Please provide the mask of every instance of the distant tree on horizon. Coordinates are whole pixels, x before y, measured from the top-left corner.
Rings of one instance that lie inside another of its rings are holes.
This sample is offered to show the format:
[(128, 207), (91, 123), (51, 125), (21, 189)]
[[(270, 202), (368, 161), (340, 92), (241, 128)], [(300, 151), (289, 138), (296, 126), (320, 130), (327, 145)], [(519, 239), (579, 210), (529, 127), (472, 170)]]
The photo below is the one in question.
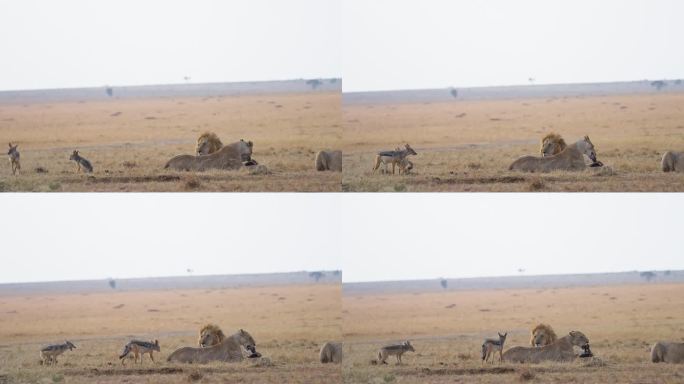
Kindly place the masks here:
[(442, 278), (440, 280), (440, 284), (443, 289), (447, 289), (448, 285), (448, 281), (446, 279)]
[(656, 88), (659, 91), (667, 85), (666, 81), (658, 80), (656, 81), (651, 82), (651, 86)]
[(306, 81), (306, 84), (310, 86), (313, 90), (317, 89), (320, 85), (324, 84), (318, 79), (311, 79)]
[(454, 98), (458, 98), (458, 90), (455, 88), (451, 88), (450, 91), (451, 96)]
[(109, 285), (111, 289), (116, 289), (117, 285), (116, 281), (114, 279), (110, 278), (108, 281), (108, 285)]
[(312, 278), (317, 282), (320, 282), (318, 281), (326, 275), (323, 272), (319, 271), (309, 272), (309, 277)]
[(109, 86), (107, 86), (105, 90), (107, 95), (110, 97), (113, 97), (113, 88)]
[(640, 272), (640, 276), (648, 282), (649, 282), (655, 278), (656, 278), (657, 274), (651, 271)]

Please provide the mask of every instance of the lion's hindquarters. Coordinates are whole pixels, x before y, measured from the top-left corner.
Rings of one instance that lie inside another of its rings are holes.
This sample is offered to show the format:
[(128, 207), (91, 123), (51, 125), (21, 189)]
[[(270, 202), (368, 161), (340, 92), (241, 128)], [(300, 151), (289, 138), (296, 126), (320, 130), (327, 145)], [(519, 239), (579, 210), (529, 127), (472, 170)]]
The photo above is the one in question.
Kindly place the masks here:
[(315, 162), (315, 166), (316, 170), (321, 171), (331, 171), (342, 172), (342, 153), (339, 149), (334, 151), (319, 151), (316, 155)]
[(341, 363), (342, 359), (342, 344), (340, 343), (326, 342), (323, 346), (320, 351), (320, 359), (321, 363)]
[(664, 343), (657, 342), (659, 343), (654, 344), (651, 350), (651, 361), (654, 363), (664, 362), (664, 356), (665, 348), (663, 344)]
[(684, 153), (678, 153), (670, 151), (666, 151), (663, 156), (661, 162), (662, 172), (683, 172), (684, 170), (679, 165), (679, 159)]
[(655, 363), (663, 362), (664, 363), (672, 363), (679, 364), (684, 363), (684, 343), (670, 342), (658, 342), (651, 348), (651, 361)]

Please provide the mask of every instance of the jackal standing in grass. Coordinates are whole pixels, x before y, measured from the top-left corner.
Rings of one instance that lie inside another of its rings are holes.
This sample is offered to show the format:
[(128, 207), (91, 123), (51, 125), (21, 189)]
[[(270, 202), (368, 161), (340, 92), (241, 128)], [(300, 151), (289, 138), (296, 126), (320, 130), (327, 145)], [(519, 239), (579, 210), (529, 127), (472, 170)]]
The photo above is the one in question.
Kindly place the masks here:
[(40, 351), (41, 363), (42, 365), (46, 365), (57, 364), (57, 357), (63, 353), (67, 350), (71, 350), (76, 349), (75, 345), (69, 341), (65, 341), (65, 344), (60, 344), (50, 345), (44, 348)]
[(138, 356), (140, 356), (140, 362), (142, 365), (143, 359), (143, 354), (149, 353), (151, 359), (154, 363), (153, 352), (155, 351), (160, 352), (160, 348), (158, 340), (151, 341), (131, 340), (124, 348), (123, 353), (118, 357), (121, 359), (122, 365), (125, 365), (125, 359), (130, 353), (134, 353), (134, 363), (137, 362)]
[(405, 145), (403, 150), (398, 148), (392, 151), (384, 151), (380, 152), (376, 155), (375, 164), (373, 168), (373, 173), (381, 166), (379, 165), (383, 163), (385, 172), (387, 172), (387, 164), (390, 163), (392, 164), (392, 174), (395, 174), (395, 167), (401, 163), (407, 156), (412, 155), (417, 155), (417, 153), (412, 149), (408, 143)]
[(498, 332), (499, 339), (486, 339), (482, 345), (482, 359), (483, 363), (488, 361), (491, 355), (491, 361), (494, 362), (494, 353), (498, 352), (500, 356), (500, 363), (502, 360), (502, 353), (504, 345), (507, 335), (507, 333), (502, 334)]
[(401, 344), (391, 345), (382, 347), (378, 353), (378, 362), (383, 364), (387, 364), (386, 359), (391, 355), (395, 355), (397, 360), (397, 364), (401, 364), (402, 360), (401, 358), (404, 353), (410, 351), (415, 352), (415, 350), (408, 340)]
[(14, 176), (18, 170), (19, 172), (21, 168), (20, 163), (20, 155), (17, 149), (18, 145), (18, 144), (13, 146), (10, 141), (9, 146), (8, 156), (12, 171), (12, 173)]

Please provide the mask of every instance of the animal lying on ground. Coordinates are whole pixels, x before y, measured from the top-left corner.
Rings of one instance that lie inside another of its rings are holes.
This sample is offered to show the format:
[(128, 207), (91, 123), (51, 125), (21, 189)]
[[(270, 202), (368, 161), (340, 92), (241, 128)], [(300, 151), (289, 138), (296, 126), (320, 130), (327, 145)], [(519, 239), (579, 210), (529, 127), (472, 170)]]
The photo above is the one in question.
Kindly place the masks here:
[(401, 344), (391, 345), (382, 347), (378, 353), (378, 362), (383, 364), (387, 364), (386, 360), (388, 356), (395, 355), (397, 360), (397, 364), (402, 364), (402, 355), (406, 352), (411, 351), (415, 352), (415, 350), (408, 340)]
[(185, 347), (176, 350), (168, 357), (167, 361), (171, 362), (188, 363), (197, 363), (204, 364), (212, 361), (233, 362), (238, 362), (244, 359), (241, 347), (243, 347), (254, 354), (256, 353), (254, 340), (250, 334), (241, 329), (238, 332), (226, 338), (218, 344), (208, 347), (201, 348)]
[(678, 152), (668, 151), (664, 153), (662, 158), (661, 165), (663, 172), (684, 172), (684, 152)]
[(507, 335), (507, 333), (502, 334), (498, 332), (499, 339), (486, 339), (482, 345), (482, 361), (487, 362), (491, 356), (491, 361), (494, 362), (494, 353), (498, 351), (500, 357), (500, 361), (502, 361), (502, 353), (504, 345)]
[(75, 149), (69, 159), (74, 161), (77, 163), (78, 169), (77, 167), (77, 172), (81, 172), (81, 170), (86, 173), (91, 173), (93, 172), (93, 168), (91, 164), (88, 160), (84, 158), (79, 155), (79, 151), (76, 150)]
[(326, 342), (322, 347), (319, 355), (321, 363), (342, 363), (342, 344), (335, 342)]
[(574, 360), (577, 356), (574, 351), (573, 346), (583, 347), (587, 346), (589, 342), (588, 338), (582, 333), (578, 331), (571, 331), (569, 334), (548, 345), (540, 347), (522, 347), (520, 346), (511, 348), (504, 352), (502, 357), (504, 361), (520, 363), (539, 363), (545, 361), (565, 362)]
[(251, 161), (251, 157), (254, 144), (250, 141), (246, 141), (242, 140), (225, 146), (213, 153), (206, 155), (195, 156), (189, 155), (178, 155), (169, 160), (165, 165), (165, 169), (173, 169), (183, 171), (203, 171), (211, 169), (234, 170), (241, 168), (244, 164), (243, 163)]
[(76, 349), (75, 345), (69, 341), (66, 340), (64, 344), (60, 344), (50, 345), (44, 348), (40, 351), (41, 363), (44, 365), (57, 364), (57, 357), (63, 353), (67, 350), (71, 350)]
[(123, 352), (119, 357), (123, 365), (125, 365), (125, 358), (129, 356), (130, 353), (133, 353), (134, 363), (137, 362), (138, 356), (140, 357), (140, 362), (142, 365), (144, 354), (148, 353), (150, 356), (150, 358), (154, 363), (153, 352), (156, 351), (160, 352), (160, 348), (158, 340), (150, 341), (133, 340), (125, 345)]
[(572, 171), (578, 171), (586, 169), (587, 165), (585, 163), (584, 156), (589, 157), (594, 164), (599, 164), (596, 157), (595, 149), (588, 136), (584, 136), (586, 137), (567, 147), (557, 155), (541, 157), (529, 156), (523, 156), (516, 160), (510, 165), (509, 170), (517, 171), (530, 172)]
[(324, 150), (318, 152), (315, 157), (315, 167), (317, 171), (331, 171), (342, 172), (342, 150)]
[(676, 363), (680, 364), (684, 363), (684, 343), (678, 342), (658, 342), (653, 345), (651, 352), (651, 361), (654, 363), (664, 362), (665, 363)]

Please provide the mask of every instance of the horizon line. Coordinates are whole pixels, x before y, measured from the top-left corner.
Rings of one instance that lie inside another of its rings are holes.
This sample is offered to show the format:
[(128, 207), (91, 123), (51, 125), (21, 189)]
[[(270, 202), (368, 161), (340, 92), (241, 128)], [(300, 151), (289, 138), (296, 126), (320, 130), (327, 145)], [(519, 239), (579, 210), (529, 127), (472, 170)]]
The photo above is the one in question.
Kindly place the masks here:
[(375, 93), (394, 92), (429, 91), (427, 90), (470, 89), (493, 88), (535, 87), (536, 86), (557, 86), (580, 85), (595, 85), (604, 84), (627, 83), (635, 83), (661, 81), (669, 82), (684, 81), (684, 77), (679, 77), (675, 78), (664, 78), (655, 80), (649, 79), (615, 80), (595, 81), (562, 82), (534, 83), (530, 84), (522, 83), (516, 83), (488, 85), (452, 86), (432, 87), (402, 88), (381, 89), (345, 91), (343, 86), (342, 94), (348, 94)]
[(193, 81), (185, 82), (151, 83), (127, 84), (114, 85), (110, 84), (93, 85), (73, 86), (38, 88), (1, 89), (0, 93), (5, 92), (24, 92), (47, 91), (73, 90), (84, 89), (119, 88), (147, 87), (164, 86), (180, 86), (220, 84), (236, 84), (259, 83), (272, 83), (289, 82), (320, 79), (329, 80), (333, 79), (342, 81), (342, 76), (335, 75), (335, 76), (302, 77), (298, 78), (263, 79), (259, 80), (242, 80), (238, 81), (222, 80), (213, 81), (191, 82)]
[(646, 270), (633, 270), (611, 271), (557, 273), (549, 273), (508, 275), (488, 275), (474, 276), (452, 277), (417, 278), (394, 279), (380, 280), (367, 280), (345, 281), (343, 277), (343, 284), (362, 284), (385, 283), (406, 282), (410, 282), (447, 280), (491, 279), (508, 278), (526, 278), (545, 277), (562, 276), (585, 275), (597, 275), (620, 274), (652, 272), (684, 272), (684, 269), (650, 269)]

